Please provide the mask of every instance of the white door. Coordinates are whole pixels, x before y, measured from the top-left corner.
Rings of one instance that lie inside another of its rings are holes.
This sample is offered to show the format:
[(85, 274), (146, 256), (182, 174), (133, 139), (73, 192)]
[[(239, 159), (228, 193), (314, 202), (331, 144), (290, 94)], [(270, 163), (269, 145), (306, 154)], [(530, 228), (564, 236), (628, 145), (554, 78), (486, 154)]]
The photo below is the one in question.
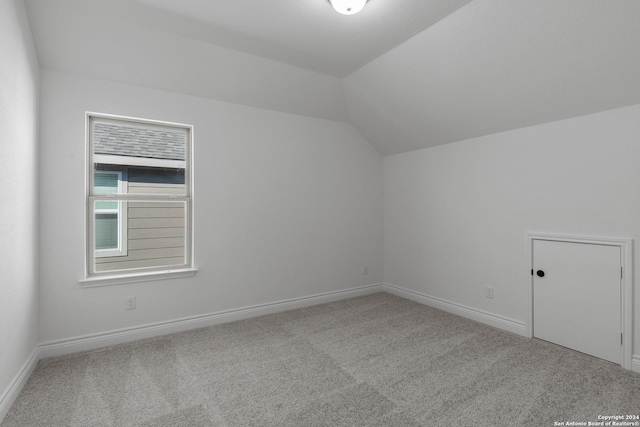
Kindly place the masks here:
[(614, 246), (544, 240), (533, 240), (533, 335), (538, 338), (620, 364), (621, 357), (621, 248)]

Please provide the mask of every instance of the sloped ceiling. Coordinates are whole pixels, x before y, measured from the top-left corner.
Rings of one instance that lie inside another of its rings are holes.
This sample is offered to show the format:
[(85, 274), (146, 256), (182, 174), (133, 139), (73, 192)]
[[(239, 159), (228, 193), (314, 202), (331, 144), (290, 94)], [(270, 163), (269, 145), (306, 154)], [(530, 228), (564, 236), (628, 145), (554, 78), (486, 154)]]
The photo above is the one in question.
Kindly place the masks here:
[(26, 0), (41, 67), (310, 116), (351, 122), (383, 155), (397, 153), (633, 104), (640, 103), (640, 0), (370, 0), (362, 13), (348, 17), (335, 13), (326, 0)]
[(453, 12), (472, 0), (370, 0), (364, 9), (356, 15), (344, 16), (335, 12), (327, 0), (134, 0), (138, 2), (206, 25), (197, 35), (192, 29), (193, 22), (187, 25), (174, 24), (174, 31), (192, 35), (213, 44), (265, 57), (337, 77), (344, 77), (389, 50)]
[(640, 0), (475, 0), (469, 4), (348, 76), (345, 82), (351, 122), (384, 154), (392, 154), (587, 114), (613, 108), (640, 103)]
[[(234, 38), (228, 33), (200, 22), (129, 0), (26, 0), (27, 8), (40, 64), (44, 69), (109, 80), (117, 82), (273, 110), (333, 120), (347, 121), (347, 114), (343, 85), (339, 78), (253, 54), (212, 43), (210, 40)], [(228, 1), (211, 0), (212, 6)], [(244, 41), (240, 34), (237, 40)]]

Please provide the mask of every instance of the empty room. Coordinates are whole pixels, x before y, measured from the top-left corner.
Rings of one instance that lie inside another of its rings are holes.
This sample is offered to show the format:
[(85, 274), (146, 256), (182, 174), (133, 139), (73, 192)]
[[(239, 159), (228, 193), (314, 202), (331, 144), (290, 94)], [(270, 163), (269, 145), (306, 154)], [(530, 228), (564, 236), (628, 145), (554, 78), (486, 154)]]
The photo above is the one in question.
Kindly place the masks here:
[(635, 271), (640, 225), (640, 0), (0, 0), (0, 187), (5, 195), (0, 214), (0, 427), (327, 426), (640, 426), (640, 289)]

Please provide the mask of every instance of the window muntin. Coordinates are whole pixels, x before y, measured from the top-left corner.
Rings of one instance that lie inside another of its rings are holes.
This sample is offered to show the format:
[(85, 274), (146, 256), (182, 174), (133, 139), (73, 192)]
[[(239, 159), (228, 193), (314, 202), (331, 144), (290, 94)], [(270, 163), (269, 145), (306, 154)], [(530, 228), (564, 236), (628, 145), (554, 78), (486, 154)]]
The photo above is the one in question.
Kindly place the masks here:
[(192, 268), (191, 205), (191, 126), (93, 114), (88, 114), (88, 203), (87, 276), (94, 276)]

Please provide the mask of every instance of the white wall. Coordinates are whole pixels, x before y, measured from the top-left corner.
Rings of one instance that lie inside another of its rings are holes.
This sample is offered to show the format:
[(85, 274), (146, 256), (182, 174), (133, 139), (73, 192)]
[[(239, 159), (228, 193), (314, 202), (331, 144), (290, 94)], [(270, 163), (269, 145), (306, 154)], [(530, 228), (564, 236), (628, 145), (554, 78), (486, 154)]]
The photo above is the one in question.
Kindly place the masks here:
[[(378, 152), (348, 124), (261, 109), (49, 71), (42, 71), (41, 88), (41, 263), (41, 340), (47, 342), (151, 323), (379, 283), (382, 279), (382, 256), (383, 238), (382, 159)], [(78, 283), (84, 273), (84, 230), (85, 110), (193, 124), (195, 128), (195, 250), (198, 275), (191, 278), (83, 289)], [(124, 297), (137, 295), (137, 310), (124, 311)], [(369, 275), (363, 275), (364, 266), (369, 265)]]
[[(628, 107), (391, 156), (384, 157), (385, 230), (384, 237), (384, 279), (387, 283), (522, 322), (526, 322), (529, 279), (526, 240), (526, 232), (536, 232), (632, 238), (637, 242), (640, 234), (640, 105)], [(635, 321), (634, 354), (640, 354), (640, 328)], [(640, 314), (640, 294), (636, 280), (634, 311)], [(484, 298), (484, 288), (488, 285), (494, 286), (495, 299)], [(633, 263), (637, 266), (639, 258), (637, 252)]]
[(38, 213), (37, 196), (38, 156), (37, 152), (38, 66), (24, 6), (21, 0), (6, 0), (0, 2), (0, 185), (3, 193), (3, 201), (0, 208), (0, 405), (4, 399), (4, 394), (38, 344), (38, 260), (37, 247)]

